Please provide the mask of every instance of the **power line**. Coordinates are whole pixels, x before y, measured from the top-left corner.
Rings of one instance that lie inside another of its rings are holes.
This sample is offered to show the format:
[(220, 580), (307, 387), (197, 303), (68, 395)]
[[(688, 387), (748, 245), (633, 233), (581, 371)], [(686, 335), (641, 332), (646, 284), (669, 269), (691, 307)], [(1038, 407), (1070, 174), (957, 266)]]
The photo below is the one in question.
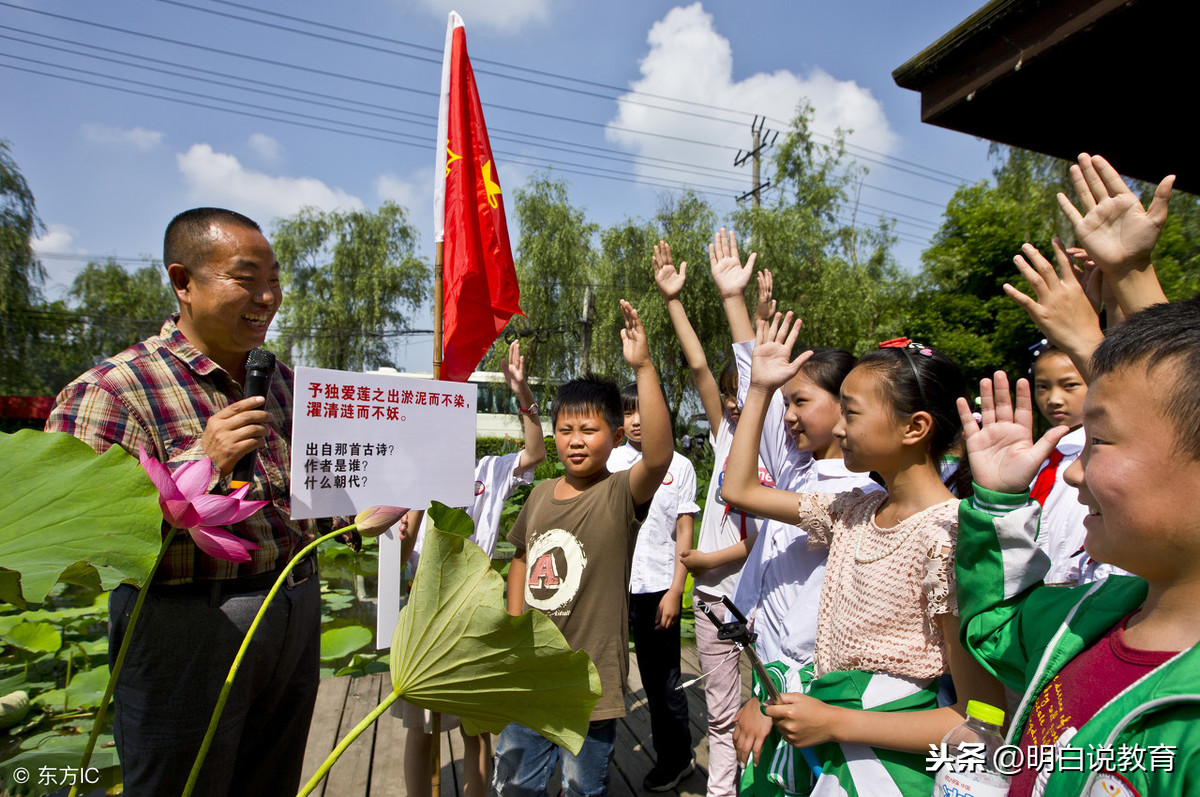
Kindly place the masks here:
[[(99, 75), (104, 78), (209, 101), (256, 109), (252, 111), (229, 108), (126, 88), (0, 63), (3, 67), (82, 84), (219, 111), (391, 143), (422, 148), (430, 146), (427, 138), (340, 120), (333, 120), (283, 108), (265, 107), (258, 103), (250, 103), (113, 75)], [(726, 197), (734, 195), (737, 189), (732, 186), (721, 186), (651, 175), (631, 176), (625, 172), (593, 165), (566, 161), (557, 163), (521, 153), (496, 148), (495, 153), (508, 157), (514, 163), (536, 167), (550, 166), (564, 173), (618, 180), (674, 190), (690, 189), (702, 193)], [(3, 53), (1, 57), (92, 76), (97, 75), (94, 71)], [(939, 204), (863, 182), (866, 187), (940, 208)], [(667, 164), (662, 166), (646, 164), (645, 169), (678, 169), (689, 165), (657, 159)], [(877, 207), (880, 212), (907, 217), (896, 219), (904, 224), (914, 217)], [(292, 98), (270, 92), (259, 92), (287, 101)], [(173, 74), (149, 67), (136, 67), (163, 74)], [(598, 157), (591, 153), (565, 150), (589, 157)], [(258, 113), (258, 109), (273, 113)], [(0, 38), (13, 38), (0, 34)], [(285, 116), (298, 117), (289, 120)]]
[[(637, 95), (695, 107), (704, 110), (705, 114), (688, 114), (708, 119), (741, 126), (753, 113), (725, 108), (715, 108), (710, 104), (679, 98), (521, 66), (486, 58), (472, 57), (473, 64), (481, 63), (530, 74), (606, 89), (618, 93), (615, 97), (573, 90), (566, 87), (542, 83), (538, 84), (565, 91), (574, 91), (608, 99), (616, 99), (661, 110), (684, 113), (678, 110), (627, 100), (628, 95)], [(440, 64), (442, 51), (438, 48), (316, 21), (227, 0), (210, 0), (215, 3), (353, 35), (398, 46), (407, 47), (438, 56), (432, 59), (421, 59)], [(861, 152), (860, 159), (955, 187), (970, 181), (963, 177), (847, 142), (846, 147)], [(309, 35), (354, 46), (364, 46), (357, 43), (281, 26), (271, 26), (302, 35)], [(193, 6), (173, 0), (159, 1), (206, 13), (220, 14), (210, 9)], [(715, 111), (737, 114), (741, 119), (715, 119), (710, 115)], [(769, 118), (773, 122), (785, 128), (791, 128), (792, 121)], [(483, 69), (475, 71), (504, 78), (516, 79), (504, 74)], [(233, 19), (260, 24), (266, 23), (234, 15), (224, 15)], [(811, 130), (811, 135), (833, 141), (837, 138)]]
[[(109, 80), (123, 82), (159, 91), (182, 93), (207, 102), (182, 101), (172, 96), (164, 96), (136, 89), (110, 85), (6, 64), (1, 65), (19, 71), (161, 100), (181, 102), (186, 105), (272, 121), (281, 121), (288, 124), (408, 146), (428, 147), (427, 139), (396, 131), (352, 123), (339, 118), (335, 120), (298, 111), (273, 108), (265, 109), (281, 115), (291, 115), (292, 119), (281, 119), (277, 116), (258, 113), (262, 106), (228, 98), (184, 90), (113, 75), (102, 75)], [(654, 170), (671, 169), (691, 174), (700, 173), (706, 178), (732, 179), (734, 173), (724, 170), (601, 147), (569, 142), (544, 136), (527, 135), (522, 138), (510, 139), (507, 132), (497, 128), (494, 138), (522, 143), (525, 139), (537, 139), (543, 149), (554, 149), (583, 157), (605, 159), (627, 164), (640, 165), (642, 171), (633, 175), (593, 165), (565, 161), (552, 165), (563, 173), (618, 180), (673, 190), (689, 188), (700, 193), (727, 196), (735, 189), (703, 183), (695, 183), (652, 174)], [(219, 72), (198, 67), (186, 67), (196, 72), (217, 76), (278, 90), (272, 91), (228, 84), (220, 84), (232, 89), (258, 93), (292, 102), (300, 102), (375, 116), (424, 128), (425, 124), (421, 120), (433, 120), (432, 115), (392, 110), (376, 104), (368, 103)], [(53, 13), (19, 7), (7, 2), (0, 2), (0, 5), (124, 34), (136, 36), (177, 46), (190, 47), (227, 57), (244, 58), (288, 69), (298, 69), (309, 73), (433, 97), (436, 93), (359, 77), (253, 56), (192, 43)], [(624, 128), (613, 128), (604, 123), (506, 106), (495, 106), (504, 109), (544, 116), (563, 121), (622, 131), (645, 136), (653, 136), (679, 142), (732, 150), (733, 146), (726, 146), (710, 142)], [(84, 53), (80, 55), (131, 68), (142, 69), (175, 78), (197, 80), (194, 76), (166, 69), (149, 67), (114, 59)], [(862, 181), (862, 186), (911, 201), (941, 209), (941, 204)], [(893, 217), (898, 223), (937, 228), (931, 222), (883, 208), (875, 209)], [(4, 26), (0, 26), (6, 29), (109, 53), (116, 52), (110, 49)], [(514, 162), (524, 165), (543, 166), (546, 160), (527, 154), (498, 150), (500, 154), (513, 158)], [(53, 68), (94, 76), (96, 72), (72, 67), (9, 55), (10, 58)], [(273, 15), (275, 13), (222, 0), (214, 0), (223, 4)], [(426, 48), (397, 40), (388, 40), (392, 43), (420, 48), (432, 53), (441, 52), (434, 48)], [(160, 64), (170, 62), (130, 53), (133, 58)], [(62, 52), (64, 48), (33, 42), (25, 42), (32, 46), (55, 50)], [(170, 4), (194, 10), (207, 11), (173, 0), (162, 0)], [(257, 110), (245, 110), (211, 105), (206, 103), (223, 103)], [(489, 62), (521, 71), (526, 68), (499, 62)], [(256, 24), (268, 24), (232, 15), (224, 15)], [(317, 26), (323, 24), (297, 18), (292, 19)], [(281, 91), (303, 95), (314, 99), (285, 95)], [(310, 34), (281, 26), (281, 29), (305, 35)], [(370, 38), (371, 34), (340, 29)], [(356, 44), (332, 37), (334, 41), (351, 45)], [(609, 87), (613, 91), (624, 91), (618, 87)], [(13, 37), (4, 36), (12, 41), (22, 41)], [(916, 168), (926, 168), (915, 164), (908, 164)], [(673, 113), (674, 109), (658, 108)], [(691, 101), (676, 100), (685, 104)], [(914, 174), (911, 170), (900, 169)]]
[[(565, 76), (482, 58), (474, 58), (477, 63), (487, 63), (519, 71), (596, 86), (623, 93), (619, 98), (533, 81), (522, 81), (570, 92), (588, 94), (605, 99), (631, 102), (665, 112), (699, 116), (708, 121), (739, 124), (751, 114), (731, 109), (717, 108), (693, 101), (613, 86), (583, 79)], [(178, 47), (190, 47), (228, 57), (236, 57), (316, 74), (428, 96), (437, 96), (434, 92), (283, 62), (215, 48), (41, 10), (28, 8), (1, 1), (0, 5), (49, 17), (162, 42)], [(862, 153), (859, 157), (868, 162), (953, 186), (968, 182), (965, 178), (878, 152), (856, 144), (846, 143), (847, 149)], [(271, 27), (300, 35), (313, 36), (349, 46), (366, 47), (388, 54), (440, 64), (439, 58), (425, 58), (278, 25), (181, 3), (176, 0), (159, 0), (165, 3), (197, 11), (225, 16), (239, 21)], [(511, 106), (489, 105), (500, 110), (531, 114), (554, 120), (610, 129), (732, 151), (736, 147), (624, 128), (612, 127), (607, 123), (576, 119)], [(440, 53), (439, 49), (295, 17), (222, 0), (213, 0), (230, 6), (320, 27), (324, 27), (431, 53)], [(630, 100), (628, 94), (637, 94), (705, 109), (708, 113), (702, 114)], [(742, 120), (716, 119), (712, 116), (713, 110), (739, 115)], [(815, 137), (836, 140), (828, 135), (811, 131)], [(792, 122), (771, 119), (789, 128)], [(499, 77), (517, 80), (521, 79), (495, 73)]]
[[(440, 49), (354, 31), (343, 28), (233, 3), (224, 4), (256, 11), (263, 14), (297, 21), (327, 29), (353, 33), (364, 37), (434, 53), (436, 57), (418, 56), (326, 35), (253, 19), (208, 8), (195, 6), (175, 0), (159, 0), (159, 2), (195, 11), (332, 42), (425, 62), (441, 66), (443, 57)], [(731, 109), (716, 108), (698, 103), (655, 95), (662, 99), (690, 104), (705, 109), (705, 113), (671, 109), (622, 97), (622, 101), (632, 104), (729, 124), (741, 124), (745, 120), (713, 119), (713, 110), (749, 116), (749, 114)], [(580, 89), (574, 89), (554, 83), (526, 78), (520, 78), (486, 69), (476, 69), (479, 73), (538, 86), (607, 100), (618, 99), (609, 95)], [(472, 63), (489, 63), (532, 73), (536, 71), (476, 57)], [(540, 71), (540, 76), (558, 79), (563, 77)], [(626, 95), (634, 92), (606, 86)]]
[[(297, 64), (287, 63), (239, 52), (223, 50), (182, 40), (174, 40), (161, 36), (40, 10), (21, 7), (7, 2), (0, 2), (0, 7), (9, 7), (32, 13), (169, 44), (176, 47), (187, 47), (222, 56), (238, 58), (322, 76), (352, 81), (433, 98), (439, 97), (438, 92), (355, 76), (347, 75)], [(607, 123), (575, 118), (531, 109), (489, 103), (489, 108), (534, 116), (545, 119), (653, 137), (677, 143), (684, 143), (734, 152), (736, 147), (661, 133), (614, 126)]]
[[(676, 161), (603, 147), (575, 143), (536, 134), (522, 134), (502, 128), (494, 128), (490, 131), (492, 139), (514, 143), (523, 143), (528, 140), (541, 141), (543, 147), (591, 157), (601, 158), (626, 163), (660, 163), (667, 167), (706, 172), (708, 176), (735, 178), (740, 176), (736, 171)], [(396, 110), (377, 104), (360, 101), (197, 67), (189, 67), (194, 72), (318, 98), (310, 101), (317, 105), (421, 126), (425, 130), (432, 129), (436, 116), (417, 112)], [(33, 46), (189, 80), (203, 81), (211, 85), (215, 82), (170, 69), (150, 67), (120, 59), (80, 52), (76, 49), (28, 41), (0, 33), (0, 38)], [(120, 53), (115, 50), (86, 43), (0, 25), (0, 29), (10, 30), (67, 44), (74, 48), (86, 48), (108, 53)], [(273, 91), (246, 88), (226, 83), (215, 83), (242, 91), (257, 91), (267, 96), (294, 101), (305, 101)], [(174, 62), (128, 53), (131, 58), (152, 63), (174, 66)]]

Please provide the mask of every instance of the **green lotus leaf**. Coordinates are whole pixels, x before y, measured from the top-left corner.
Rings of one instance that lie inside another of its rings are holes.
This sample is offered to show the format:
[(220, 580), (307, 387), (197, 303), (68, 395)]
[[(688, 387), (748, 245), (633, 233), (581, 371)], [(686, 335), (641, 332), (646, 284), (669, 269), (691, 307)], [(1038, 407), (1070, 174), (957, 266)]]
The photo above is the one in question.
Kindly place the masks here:
[(362, 648), (373, 640), (375, 634), (369, 629), (360, 625), (353, 625), (325, 630), (320, 637), (320, 657), (322, 661), (330, 661), (340, 659)]
[(474, 533), (474, 523), (466, 512), (460, 509), (452, 508), (438, 502), (433, 501), (428, 512), (430, 525), (435, 526), (442, 531), (467, 539)]
[(125, 580), (141, 583), (151, 570), (161, 546), (161, 518), (156, 489), (137, 462), (122, 449), (115, 446), (99, 456), (83, 442), (67, 434), (26, 430), (12, 434), (0, 434), (0, 482), (6, 486), (0, 493), (0, 516), (6, 518), (0, 530), (0, 599), (22, 608), (42, 603), (51, 587), (60, 580), (109, 590)]
[(2, 636), (5, 641), (25, 650), (36, 653), (54, 653), (62, 648), (62, 634), (56, 626), (48, 622), (20, 622), (4, 632)]
[(66, 688), (47, 691), (38, 695), (33, 699), (34, 703), (48, 708), (61, 709), (65, 705), (71, 709), (93, 708), (99, 705), (106, 689), (110, 674), (107, 666), (99, 666), (76, 674)]
[[(584, 651), (572, 651), (550, 619), (535, 610), (514, 618), (506, 612), (505, 582), (490, 566), (489, 557), (472, 541), (441, 531), (432, 509), (411, 596), (401, 614), (392, 642), (390, 660), (393, 691), (415, 706), (458, 716), (466, 733), (499, 732), (510, 722), (518, 722), (571, 751), (578, 752), (587, 733), (589, 717), (601, 693), (598, 671)], [(444, 516), (442, 520), (457, 526), (461, 521)], [(464, 516), (462, 510), (446, 510)]]

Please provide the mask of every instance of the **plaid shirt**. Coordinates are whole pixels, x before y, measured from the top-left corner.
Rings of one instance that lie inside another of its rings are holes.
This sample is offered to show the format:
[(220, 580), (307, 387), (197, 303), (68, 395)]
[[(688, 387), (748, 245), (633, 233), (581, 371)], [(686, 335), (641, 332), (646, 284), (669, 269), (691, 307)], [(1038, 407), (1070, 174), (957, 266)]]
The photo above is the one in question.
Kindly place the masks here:
[[(141, 444), (149, 454), (172, 467), (207, 456), (200, 445), (208, 418), (244, 396), (242, 388), (227, 372), (194, 347), (176, 326), (177, 316), (171, 316), (158, 334), (101, 363), (68, 385), (57, 398), (45, 431), (70, 433), (100, 453), (117, 444), (136, 457)], [(275, 369), (264, 409), (272, 416), (264, 448), (259, 449), (248, 499), (270, 501), (263, 509), (231, 528), (232, 533), (261, 546), (249, 552), (252, 560), (240, 565), (203, 554), (186, 534), (177, 535), (158, 569), (154, 582), (168, 584), (249, 576), (281, 568), (297, 550), (317, 536), (316, 520), (290, 520), (290, 449), (292, 406), (292, 371), (280, 363)], [(229, 477), (220, 478), (214, 466), (209, 491), (229, 493)]]

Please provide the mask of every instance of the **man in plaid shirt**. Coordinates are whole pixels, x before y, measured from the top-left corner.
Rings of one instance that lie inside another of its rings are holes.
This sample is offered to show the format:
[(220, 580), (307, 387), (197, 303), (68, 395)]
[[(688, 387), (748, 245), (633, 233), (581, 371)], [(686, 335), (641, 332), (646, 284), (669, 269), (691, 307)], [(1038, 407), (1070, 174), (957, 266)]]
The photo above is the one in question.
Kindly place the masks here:
[[(228, 669), (248, 627), (281, 567), (318, 532), (315, 521), (291, 521), (289, 473), (293, 374), (285, 365), (276, 366), (266, 397), (242, 398), (247, 354), (262, 343), (281, 301), (278, 261), (256, 222), (232, 211), (202, 207), (181, 213), (167, 226), (163, 258), (181, 309), (154, 336), (101, 363), (67, 386), (58, 397), (45, 429), (70, 433), (101, 452), (117, 444), (136, 457), (139, 446), (170, 467), (211, 457), (210, 492), (229, 492), (232, 469), (242, 456), (257, 451), (249, 499), (269, 501), (266, 507), (230, 530), (259, 546), (243, 564), (219, 560), (200, 551), (187, 534), (176, 535), (154, 578), (115, 692), (115, 733), (127, 794), (181, 794)], [(319, 587), (312, 559), (299, 565), (260, 625), (236, 681), (195, 794), (294, 794), (298, 787), (305, 743), (319, 679)], [(118, 649), (137, 590), (123, 584), (110, 597), (110, 661)]]

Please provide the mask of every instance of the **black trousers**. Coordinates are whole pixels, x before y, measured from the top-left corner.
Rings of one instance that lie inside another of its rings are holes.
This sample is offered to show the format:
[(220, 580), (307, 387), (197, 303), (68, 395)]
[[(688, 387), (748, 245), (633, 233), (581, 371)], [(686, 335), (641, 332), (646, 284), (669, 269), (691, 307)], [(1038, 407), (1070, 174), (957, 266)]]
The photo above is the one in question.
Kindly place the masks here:
[(681, 682), (680, 659), (680, 626), (677, 621), (670, 629), (655, 630), (655, 617), (658, 606), (667, 591), (652, 593), (630, 594), (629, 627), (635, 646), (638, 669), (645, 689), (651, 720), (652, 741), (657, 764), (665, 768), (682, 768), (691, 759), (691, 739), (688, 721), (688, 706), (686, 694), (678, 688)]
[[(179, 795), (184, 787), (229, 668), (246, 631), (264, 599), (266, 590), (223, 596), (182, 595), (150, 587), (115, 692), (115, 736), (127, 795)], [(282, 588), (273, 601), (242, 662), (197, 785), (195, 795), (294, 795), (298, 790), (308, 730), (319, 682), (320, 593), (316, 575), (294, 588)], [(116, 655), (138, 591), (124, 584), (110, 595), (110, 659)]]

